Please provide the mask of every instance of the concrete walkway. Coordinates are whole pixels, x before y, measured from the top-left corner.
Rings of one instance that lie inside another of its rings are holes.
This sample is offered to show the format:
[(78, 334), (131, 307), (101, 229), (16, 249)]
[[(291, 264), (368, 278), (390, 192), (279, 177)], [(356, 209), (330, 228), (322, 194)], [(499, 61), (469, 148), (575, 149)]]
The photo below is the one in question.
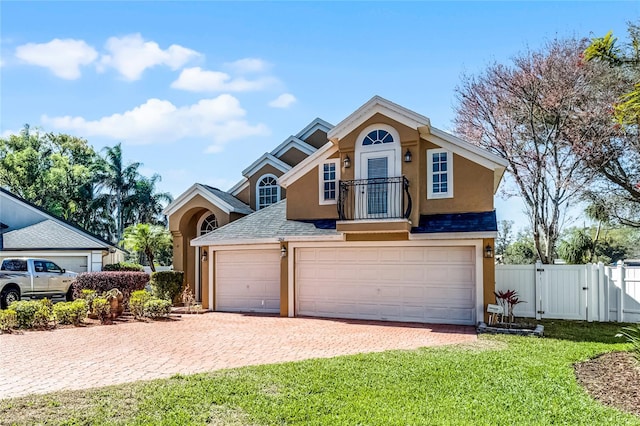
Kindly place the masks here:
[(185, 315), (173, 321), (120, 323), (115, 325), (74, 328), (0, 335), (0, 399), (61, 390), (82, 389), (129, 382), (169, 377), (177, 373), (186, 374), (251, 365), (274, 363), (396, 349), (412, 349), (421, 347), (469, 342), (477, 340), (474, 327), (394, 323), (306, 318), (286, 318), (224, 313), (207, 313), (200, 315)]

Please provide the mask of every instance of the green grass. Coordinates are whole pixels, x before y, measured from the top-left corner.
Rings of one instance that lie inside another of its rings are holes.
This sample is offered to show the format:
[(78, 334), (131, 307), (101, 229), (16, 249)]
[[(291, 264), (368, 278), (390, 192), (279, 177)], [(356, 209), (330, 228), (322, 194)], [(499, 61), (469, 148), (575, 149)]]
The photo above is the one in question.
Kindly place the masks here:
[(543, 339), (514, 336), (481, 336), (476, 344), (405, 351), (397, 351), (228, 370), (77, 392), (65, 392), (0, 401), (0, 424), (44, 424), (223, 425), (414, 425), (437, 424), (569, 424), (573, 425), (628, 424), (640, 425), (640, 418), (601, 405), (590, 398), (576, 382), (572, 365), (605, 352), (630, 348), (614, 335), (620, 330), (620, 324), (591, 324), (550, 321), (544, 323), (547, 337)]

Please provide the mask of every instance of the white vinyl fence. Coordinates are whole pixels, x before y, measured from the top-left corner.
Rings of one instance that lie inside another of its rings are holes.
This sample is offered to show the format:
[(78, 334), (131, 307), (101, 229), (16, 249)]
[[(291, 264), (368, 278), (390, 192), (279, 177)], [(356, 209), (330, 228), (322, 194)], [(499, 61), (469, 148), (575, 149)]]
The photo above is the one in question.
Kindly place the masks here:
[(572, 265), (545, 265), (538, 263), (534, 265), (496, 265), (496, 290), (517, 290), (520, 300), (527, 302), (516, 305), (514, 315), (522, 317), (597, 321), (640, 322), (640, 267), (606, 266), (602, 264)]

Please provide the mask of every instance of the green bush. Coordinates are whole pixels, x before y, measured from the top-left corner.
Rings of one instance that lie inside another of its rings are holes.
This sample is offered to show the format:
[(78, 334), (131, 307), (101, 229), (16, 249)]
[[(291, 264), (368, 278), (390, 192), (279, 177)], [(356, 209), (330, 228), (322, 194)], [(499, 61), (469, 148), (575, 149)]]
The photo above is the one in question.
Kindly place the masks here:
[(60, 324), (68, 324), (79, 325), (87, 317), (88, 309), (88, 305), (87, 300), (79, 299), (72, 302), (62, 302), (58, 303), (53, 306), (53, 312), (57, 322)]
[(50, 322), (54, 319), (51, 300), (50, 302), (47, 298), (37, 301), (17, 301), (12, 303), (8, 308), (16, 312), (17, 324), (19, 328), (47, 328), (50, 326)]
[(137, 319), (141, 319), (144, 315), (144, 304), (152, 298), (151, 294), (145, 290), (139, 290), (133, 292), (129, 300), (129, 307), (131, 314)]
[(105, 323), (109, 320), (110, 316), (110, 311), (111, 309), (109, 301), (104, 297), (97, 297), (93, 299), (92, 310), (93, 314), (97, 316), (101, 323)]
[(171, 311), (172, 304), (170, 301), (162, 299), (155, 299), (155, 298), (147, 301), (144, 305), (143, 310), (144, 316), (150, 318), (154, 319), (164, 317), (168, 317)]
[(12, 329), (17, 327), (17, 312), (11, 309), (7, 309), (5, 310), (0, 310), (0, 333), (8, 333)]
[(103, 271), (121, 271), (140, 272), (144, 271), (144, 267), (141, 265), (136, 263), (120, 262), (119, 263), (111, 264), (104, 265)]
[(79, 299), (75, 299), (78, 300), (85, 300), (87, 304), (89, 312), (90, 311), (92, 310), (92, 303), (94, 299), (98, 296), (97, 292), (95, 290), (87, 289), (82, 289), (79, 295)]
[(17, 326), (20, 328), (33, 328), (33, 323), (34, 315), (38, 308), (38, 301), (16, 301), (10, 304), (9, 309), (14, 311), (16, 314)]
[(154, 296), (173, 302), (182, 291), (184, 279), (184, 271), (161, 271), (159, 272), (155, 272), (151, 274), (151, 282), (150, 282)]
[(45, 329), (50, 327), (50, 323), (54, 320), (53, 309), (53, 305), (51, 301), (46, 298), (44, 298), (38, 302), (38, 306), (35, 312), (33, 322), (33, 328), (43, 328)]

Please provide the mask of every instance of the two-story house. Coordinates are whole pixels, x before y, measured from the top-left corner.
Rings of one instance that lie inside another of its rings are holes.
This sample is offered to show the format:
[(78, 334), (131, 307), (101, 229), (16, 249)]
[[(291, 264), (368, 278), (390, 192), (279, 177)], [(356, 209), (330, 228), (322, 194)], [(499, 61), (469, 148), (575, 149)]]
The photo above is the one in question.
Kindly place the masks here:
[(326, 143), (279, 177), (278, 182), (287, 198), (189, 241), (194, 252), (202, 253), (200, 265), (202, 276), (201, 296), (204, 307), (211, 310), (278, 313), (283, 316), (309, 316), (472, 325), (482, 319), (485, 304), (493, 300), (495, 267), (492, 255), (497, 228), (494, 206), (494, 196), (506, 167), (503, 159), (432, 126), (428, 118), (376, 96), (328, 131)]

